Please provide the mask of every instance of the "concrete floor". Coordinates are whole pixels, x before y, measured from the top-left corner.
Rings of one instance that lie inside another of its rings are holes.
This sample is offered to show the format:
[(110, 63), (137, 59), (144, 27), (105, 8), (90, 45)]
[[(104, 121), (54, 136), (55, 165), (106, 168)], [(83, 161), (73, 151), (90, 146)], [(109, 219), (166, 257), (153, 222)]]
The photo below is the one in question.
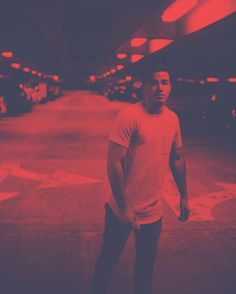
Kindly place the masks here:
[[(21, 293), (29, 294), (68, 293), (87, 294), (92, 271), (101, 242), (104, 212), (103, 205), (109, 195), (109, 187), (106, 176), (106, 162), (107, 140), (114, 117), (124, 104), (116, 102), (109, 102), (103, 97), (84, 91), (68, 92), (59, 100), (38, 106), (30, 113), (18, 118), (5, 118), (0, 121), (0, 277), (0, 293), (8, 294)], [(167, 178), (164, 225), (159, 247), (158, 260), (155, 268), (153, 294), (232, 294), (236, 292), (236, 151), (224, 145), (209, 141), (199, 135), (195, 136), (189, 132), (185, 139), (189, 192), (192, 215), (188, 223), (180, 223), (177, 219), (177, 193), (170, 174)], [(111, 284), (111, 294), (132, 294), (131, 285), (134, 256), (133, 236), (131, 234), (129, 241), (119, 262), (113, 273)]]

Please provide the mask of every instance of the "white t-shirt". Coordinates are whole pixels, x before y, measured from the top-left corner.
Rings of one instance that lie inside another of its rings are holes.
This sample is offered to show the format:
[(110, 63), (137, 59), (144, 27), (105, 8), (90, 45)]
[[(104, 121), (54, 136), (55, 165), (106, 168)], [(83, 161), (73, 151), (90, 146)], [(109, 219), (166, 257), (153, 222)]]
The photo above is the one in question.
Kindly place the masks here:
[[(161, 199), (165, 178), (169, 165), (169, 157), (172, 145), (174, 144), (173, 148), (178, 148), (182, 146), (182, 141), (178, 117), (176, 114), (165, 106), (163, 110), (160, 114), (150, 114), (143, 108), (142, 103), (137, 103), (126, 108), (119, 113), (115, 121), (109, 140), (123, 146), (128, 148), (126, 157), (125, 157), (123, 166), (124, 180), (124, 196), (126, 204), (134, 211), (137, 221), (141, 224), (145, 224), (154, 222), (161, 218), (162, 214), (162, 208)], [(108, 202), (116, 215), (119, 211), (117, 203), (113, 195)]]

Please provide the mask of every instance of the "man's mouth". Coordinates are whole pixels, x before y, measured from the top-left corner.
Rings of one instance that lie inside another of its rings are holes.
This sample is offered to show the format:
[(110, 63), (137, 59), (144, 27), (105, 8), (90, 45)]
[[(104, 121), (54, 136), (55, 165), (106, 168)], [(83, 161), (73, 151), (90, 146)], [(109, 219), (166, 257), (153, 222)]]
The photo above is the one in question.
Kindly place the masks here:
[(157, 93), (155, 96), (158, 98), (163, 98), (164, 96), (164, 94), (162, 93)]

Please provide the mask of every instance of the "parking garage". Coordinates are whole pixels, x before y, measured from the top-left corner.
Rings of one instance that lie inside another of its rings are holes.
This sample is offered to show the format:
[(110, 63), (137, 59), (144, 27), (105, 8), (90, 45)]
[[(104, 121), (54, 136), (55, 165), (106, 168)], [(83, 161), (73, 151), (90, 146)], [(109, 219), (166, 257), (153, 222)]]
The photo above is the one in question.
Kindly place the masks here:
[[(19, 3), (8, 1), (0, 11), (0, 55), (0, 215), (0, 291), (7, 294), (24, 293), (74, 293), (89, 294), (93, 270), (101, 246), (104, 227), (104, 206), (111, 193), (106, 167), (109, 135), (116, 116), (121, 110), (144, 101), (144, 74), (148, 73), (155, 64), (166, 64), (171, 70), (172, 91), (167, 106), (177, 114), (181, 125), (187, 168), (187, 182), (189, 198), (190, 216), (186, 222), (179, 222), (179, 194), (170, 170), (166, 179), (163, 202), (164, 218), (157, 259), (154, 269), (152, 294), (232, 294), (236, 292), (235, 276), (236, 272), (236, 78), (235, 40), (236, 10), (235, 1), (208, 0), (188, 1), (168, 0), (147, 2), (138, 0), (122, 1), (63, 1), (23, 1)], [(134, 235), (132, 233), (109, 281), (109, 294), (131, 294), (135, 255)]]

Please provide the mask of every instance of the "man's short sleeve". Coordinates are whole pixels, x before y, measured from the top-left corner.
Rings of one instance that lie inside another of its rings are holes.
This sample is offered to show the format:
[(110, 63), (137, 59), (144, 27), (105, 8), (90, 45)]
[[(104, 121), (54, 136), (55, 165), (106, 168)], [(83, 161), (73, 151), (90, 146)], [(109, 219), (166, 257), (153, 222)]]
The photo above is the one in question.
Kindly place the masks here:
[(134, 133), (134, 118), (131, 112), (130, 112), (126, 110), (122, 110), (117, 116), (112, 129), (111, 133), (109, 137), (109, 140), (123, 146), (128, 148), (129, 145), (131, 140)]
[(174, 139), (173, 146), (174, 144), (175, 149), (181, 148), (183, 145), (181, 132), (180, 125), (178, 117), (176, 117), (177, 121), (176, 132)]

